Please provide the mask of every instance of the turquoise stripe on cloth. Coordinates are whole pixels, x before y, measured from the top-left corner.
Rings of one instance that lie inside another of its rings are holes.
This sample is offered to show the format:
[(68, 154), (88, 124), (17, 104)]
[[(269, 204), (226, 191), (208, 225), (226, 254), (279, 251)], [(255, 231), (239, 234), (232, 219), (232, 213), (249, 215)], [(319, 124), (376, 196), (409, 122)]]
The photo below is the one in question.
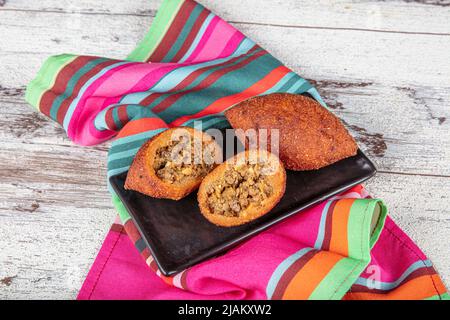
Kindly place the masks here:
[(183, 57), (181, 58), (179, 62), (182, 63), (186, 61), (190, 56), (193, 52), (199, 43), (211, 21), (215, 16), (214, 14), (210, 13), (209, 13), (207, 17), (203, 23), (199, 31), (190, 47)]
[(93, 77), (91, 78), (84, 84), (76, 98), (74, 99), (70, 105), (66, 114), (63, 122), (63, 126), (66, 131), (68, 130), (68, 127), (73, 115), (73, 113), (80, 100), (87, 88), (89, 88), (92, 83), (102, 76), (107, 72), (119, 66), (121, 66), (129, 63), (131, 62), (122, 61), (124, 62), (119, 62), (109, 66), (103, 69)]
[(276, 288), (276, 287), (285, 271), (294, 263), (307, 253), (314, 249), (312, 248), (304, 248), (293, 254), (287, 258), (280, 264), (278, 266), (272, 275), (267, 286), (266, 291), (266, 292), (268, 299), (271, 299)]
[(332, 203), (332, 201), (327, 201), (322, 211), (322, 213), (319, 226), (318, 235), (314, 246), (317, 250), (318, 249), (322, 248), (323, 241), (325, 233), (325, 230), (326, 220), (329, 208)]
[(98, 65), (109, 60), (105, 58), (99, 58), (89, 62), (75, 73), (68, 82), (65, 91), (54, 100), (50, 110), (50, 115), (52, 119), (56, 120), (58, 111), (63, 101), (70, 97), (73, 93), (75, 87), (78, 82), (86, 73), (90, 71)]
[(178, 52), (181, 48), (193, 26), (195, 22), (203, 10), (204, 10), (202, 5), (197, 4), (183, 27), (183, 28), (175, 43), (174, 43), (169, 51), (166, 55), (162, 60), (162, 62), (168, 62), (172, 61), (173, 58)]
[(410, 274), (419, 269), (423, 268), (432, 267), (432, 264), (430, 260), (426, 260), (422, 261), (418, 261), (412, 264), (396, 281), (392, 282), (386, 282), (378, 281), (371, 279), (360, 277), (354, 282), (357, 284), (375, 289), (389, 291), (387, 290), (392, 290), (399, 286)]
[(127, 104), (134, 104), (138, 103), (153, 93), (156, 92), (162, 93), (169, 92), (192, 73), (201, 68), (216, 65), (228, 61), (248, 52), (255, 44), (250, 39), (245, 39), (239, 46), (237, 50), (231, 55), (225, 58), (217, 59), (210, 61), (184, 66), (183, 65), (173, 70), (163, 77), (151, 88), (143, 92), (134, 93), (125, 95), (121, 98), (120, 103)]

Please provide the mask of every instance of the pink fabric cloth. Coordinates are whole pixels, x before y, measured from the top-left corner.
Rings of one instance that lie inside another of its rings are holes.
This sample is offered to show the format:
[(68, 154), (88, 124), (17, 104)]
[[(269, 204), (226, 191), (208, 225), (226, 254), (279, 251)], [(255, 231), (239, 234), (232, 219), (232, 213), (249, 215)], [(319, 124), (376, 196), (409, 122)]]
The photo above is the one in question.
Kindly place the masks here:
[[(172, 280), (152, 271), (139, 254), (123, 227), (117, 224), (109, 233), (77, 297), (82, 300), (89, 299), (266, 299), (268, 284), (278, 265), (287, 256), (313, 244), (312, 238), (320, 214), (325, 203), (300, 213), (248, 240), (220, 257), (206, 261), (190, 269), (184, 279)], [(397, 299), (411, 298), (411, 292), (406, 295), (402, 292), (402, 286), (411, 284), (407, 279), (430, 264), (426, 257), (401, 229), (388, 217), (379, 239), (373, 248), (370, 255), (371, 262), (360, 276), (344, 298), (351, 299), (360, 292), (369, 290), (364, 282), (372, 276), (377, 269), (380, 277), (375, 280), (375, 288), (369, 291), (376, 294), (384, 286), (383, 294)], [(443, 283), (430, 271), (426, 276), (429, 280), (427, 287), (412, 294), (412, 297), (418, 299), (426, 297), (435, 290), (437, 295), (442, 298), (447, 297), (446, 293), (442, 293)], [(359, 186), (340, 196), (344, 198), (354, 196)], [(359, 195), (364, 194), (364, 190), (360, 189)], [(362, 282), (364, 290), (360, 291)]]

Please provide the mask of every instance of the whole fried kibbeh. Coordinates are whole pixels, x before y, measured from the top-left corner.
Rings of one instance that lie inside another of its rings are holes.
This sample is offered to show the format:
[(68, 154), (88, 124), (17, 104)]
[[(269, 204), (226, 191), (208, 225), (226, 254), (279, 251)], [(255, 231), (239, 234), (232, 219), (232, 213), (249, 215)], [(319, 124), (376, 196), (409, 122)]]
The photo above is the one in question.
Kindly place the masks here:
[(217, 167), (205, 177), (200, 186), (198, 193), (198, 201), (201, 212), (210, 222), (219, 226), (229, 227), (244, 224), (260, 217), (269, 212), (281, 199), (285, 192), (286, 180), (286, 172), (278, 157), (265, 150), (252, 149), (239, 153)]
[(148, 141), (139, 149), (129, 170), (127, 176), (125, 183), (125, 189), (134, 190), (152, 197), (179, 200), (198, 188), (203, 178), (221, 162), (222, 152), (219, 146), (210, 135), (195, 129), (188, 127), (178, 127), (163, 131)]
[[(297, 94), (279, 93), (274, 93), (245, 100), (225, 112), (226, 117), (234, 129), (240, 129), (245, 130), (254, 129), (259, 133), (259, 129), (268, 129), (268, 143), (270, 148), (271, 130), (279, 129), (279, 156), (286, 168), (297, 171), (318, 169), (329, 165), (343, 159), (356, 155), (358, 147), (354, 139), (349, 133), (338, 118), (312, 98)], [(243, 142), (248, 148), (248, 140)], [(237, 136), (242, 140), (242, 136)]]

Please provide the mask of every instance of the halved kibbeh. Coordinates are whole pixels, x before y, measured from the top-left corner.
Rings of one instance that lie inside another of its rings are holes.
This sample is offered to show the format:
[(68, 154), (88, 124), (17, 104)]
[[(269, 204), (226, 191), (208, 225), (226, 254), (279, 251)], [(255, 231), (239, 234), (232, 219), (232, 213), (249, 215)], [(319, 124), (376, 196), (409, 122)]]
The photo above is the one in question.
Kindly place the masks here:
[(125, 189), (134, 190), (152, 197), (179, 200), (198, 188), (203, 178), (221, 161), (222, 153), (221, 149), (211, 136), (207, 134), (189, 127), (179, 127), (166, 130), (152, 138), (141, 147), (136, 155), (128, 173), (125, 184)]
[(280, 200), (284, 194), (286, 183), (286, 173), (282, 164), (276, 156), (265, 150), (252, 149), (240, 153), (221, 164), (205, 177), (200, 186), (198, 193), (198, 201), (201, 212), (210, 222), (219, 226), (229, 227), (243, 224), (260, 217), (269, 212)]

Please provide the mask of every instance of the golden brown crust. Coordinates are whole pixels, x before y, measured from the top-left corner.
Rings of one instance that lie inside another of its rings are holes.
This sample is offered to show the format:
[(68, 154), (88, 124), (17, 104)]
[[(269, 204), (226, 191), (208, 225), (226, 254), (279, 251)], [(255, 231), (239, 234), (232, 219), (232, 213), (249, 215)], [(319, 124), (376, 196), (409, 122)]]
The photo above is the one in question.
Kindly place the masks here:
[(358, 148), (355, 141), (342, 124), (339, 119), (313, 99), (298, 94), (276, 93), (249, 99), (238, 104), (224, 113), (234, 129), (269, 129), (269, 138), (271, 129), (280, 129), (279, 157), (287, 169), (296, 170), (307, 170), (318, 169), (345, 158), (355, 155)]
[[(178, 200), (186, 196), (199, 187), (202, 177), (195, 179), (189, 180), (181, 184), (176, 184), (165, 182), (157, 176), (153, 167), (155, 156), (157, 149), (166, 144), (171, 138), (175, 130), (182, 129), (186, 129), (192, 136), (194, 133), (202, 135), (203, 141), (213, 141), (212, 137), (202, 132), (189, 127), (179, 127), (166, 130), (153, 137), (142, 146), (137, 153), (127, 175), (125, 183), (125, 189), (134, 190), (152, 197)], [(220, 148), (217, 143), (213, 142), (218, 151), (220, 154)]]
[[(249, 222), (258, 218), (269, 212), (281, 199), (285, 192), (286, 182), (286, 172), (283, 165), (276, 156), (266, 151), (256, 150), (249, 150), (242, 152), (229, 159), (217, 167), (205, 177), (200, 186), (198, 193), (198, 201), (201, 213), (211, 222), (216, 225), (226, 227), (238, 226)], [(238, 159), (242, 159), (244, 156), (248, 157), (250, 152), (252, 153), (260, 151), (268, 154), (270, 161), (276, 165), (276, 169), (275, 173), (269, 176), (269, 180), (273, 188), (274, 192), (271, 196), (263, 201), (259, 207), (251, 205), (240, 213), (238, 217), (233, 217), (216, 214), (211, 213), (207, 201), (208, 197), (207, 192), (208, 187), (216, 180), (222, 177), (228, 166), (233, 165)]]

